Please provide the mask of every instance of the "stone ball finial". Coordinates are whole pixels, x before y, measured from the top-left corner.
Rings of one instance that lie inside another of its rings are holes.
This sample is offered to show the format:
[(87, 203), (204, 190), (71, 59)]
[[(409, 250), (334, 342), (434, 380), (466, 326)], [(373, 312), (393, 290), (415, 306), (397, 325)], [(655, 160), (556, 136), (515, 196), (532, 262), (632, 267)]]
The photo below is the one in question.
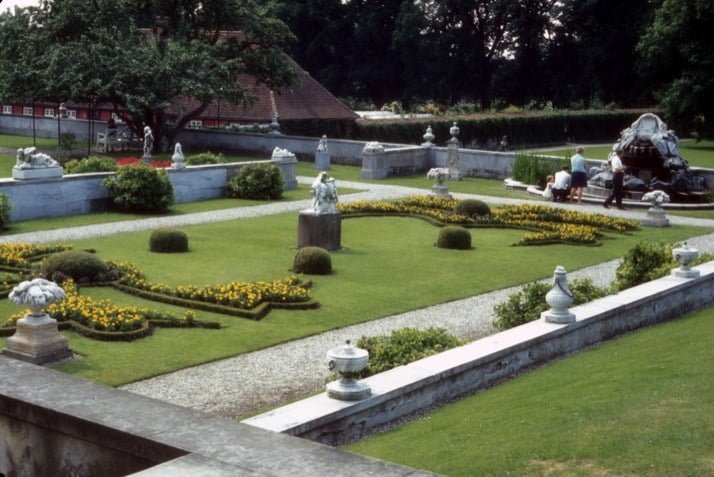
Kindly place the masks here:
[(460, 132), (460, 128), (457, 126), (457, 122), (454, 121), (452, 126), (449, 130), (450, 133), (452, 137), (452, 139), (456, 139), (458, 136)]

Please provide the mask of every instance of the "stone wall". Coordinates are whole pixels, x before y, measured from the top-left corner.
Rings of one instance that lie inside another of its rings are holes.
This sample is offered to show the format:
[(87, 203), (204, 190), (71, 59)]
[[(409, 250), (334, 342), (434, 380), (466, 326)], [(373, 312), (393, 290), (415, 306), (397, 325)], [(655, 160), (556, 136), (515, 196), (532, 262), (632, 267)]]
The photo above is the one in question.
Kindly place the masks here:
[[(82, 214), (108, 210), (111, 204), (106, 190), (101, 184), (102, 180), (114, 173), (68, 174), (60, 179), (26, 180), (0, 179), (0, 192), (7, 194), (12, 204), (11, 220), (16, 221), (48, 217)], [(177, 203), (189, 202), (224, 197), (228, 181), (241, 167), (247, 164), (264, 163), (273, 164), (280, 168), (283, 176), (285, 189), (293, 189), (297, 187), (296, 172), (296, 160), (289, 161), (263, 161), (195, 166), (190, 166), (180, 170), (167, 169), (168, 176), (174, 188), (175, 199)]]
[(529, 368), (633, 330), (675, 318), (712, 305), (714, 301), (714, 261), (697, 267), (701, 274), (699, 278), (688, 280), (671, 275), (571, 309), (578, 321), (567, 325), (548, 323), (540, 320), (522, 325), (363, 380), (372, 388), (372, 397), (356, 402), (338, 401), (327, 397), (324, 393), (248, 419), (242, 422), (261, 428), (333, 444), (356, 439), (378, 426), (389, 423), (455, 398), (486, 388)]

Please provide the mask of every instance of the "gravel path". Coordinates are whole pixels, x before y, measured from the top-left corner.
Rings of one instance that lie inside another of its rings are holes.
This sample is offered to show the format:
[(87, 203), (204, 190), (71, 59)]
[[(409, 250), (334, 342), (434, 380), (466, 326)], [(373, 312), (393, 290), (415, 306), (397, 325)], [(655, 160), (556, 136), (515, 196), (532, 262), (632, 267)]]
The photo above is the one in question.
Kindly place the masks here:
[[(122, 389), (209, 413), (231, 417), (273, 407), (287, 400), (322, 391), (328, 372), (324, 362), (325, 352), (349, 339), (354, 340), (363, 335), (383, 335), (407, 326), (423, 328), (433, 326), (446, 328), (451, 333), (464, 339), (473, 340), (494, 333), (492, 306), (503, 301), (520, 287), (513, 287), (421, 309), (331, 331), (257, 351), (125, 385)], [(310, 206), (311, 200), (278, 203), (167, 217), (151, 218), (0, 237), (0, 242), (39, 242), (65, 241), (172, 226), (224, 221), (300, 210)], [(339, 187), (366, 191), (342, 196), (340, 201), (390, 199), (425, 193), (423, 189), (339, 181)], [(588, 277), (602, 287), (613, 280), (618, 259), (569, 273), (569, 278)], [(552, 204), (561, 207), (636, 219), (644, 217), (644, 210), (605, 210), (599, 205)], [(453, 193), (456, 198), (478, 198), (490, 204), (514, 204), (532, 201)], [(714, 234), (689, 239), (690, 244), (702, 251), (714, 252)], [(714, 227), (714, 221), (673, 216), (669, 216), (671, 223)], [(299, 177), (301, 183), (312, 183), (313, 178)]]

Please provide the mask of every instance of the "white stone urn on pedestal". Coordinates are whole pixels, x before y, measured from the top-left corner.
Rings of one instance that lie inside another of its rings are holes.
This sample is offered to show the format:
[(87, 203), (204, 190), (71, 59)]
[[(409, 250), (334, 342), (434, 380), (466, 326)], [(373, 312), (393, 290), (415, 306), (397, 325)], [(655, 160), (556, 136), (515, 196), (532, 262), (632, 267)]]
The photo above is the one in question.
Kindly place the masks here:
[(326, 355), (328, 367), (331, 371), (336, 371), (341, 375), (341, 379), (328, 384), (326, 387), (328, 396), (334, 399), (352, 401), (364, 399), (371, 394), (371, 390), (368, 385), (357, 380), (355, 376), (364, 369), (368, 362), (369, 355), (366, 350), (354, 347), (347, 339), (346, 344), (329, 350)]
[(44, 364), (72, 357), (72, 353), (68, 346), (67, 339), (59, 333), (57, 321), (53, 319), (44, 311), (46, 307), (55, 302), (63, 300), (66, 296), (63, 289), (53, 282), (41, 278), (37, 278), (29, 281), (24, 281), (14, 288), (9, 296), (9, 300), (16, 304), (30, 308), (31, 313), (17, 321), (15, 334), (8, 339), (3, 354), (18, 359), (36, 364)]
[(690, 247), (685, 241), (681, 246), (673, 249), (672, 252), (674, 258), (681, 266), (678, 268), (671, 271), (673, 275), (683, 278), (696, 278), (700, 276), (700, 272), (698, 270), (694, 270), (689, 267), (689, 264), (699, 256), (699, 252), (696, 248)]
[(541, 314), (541, 317), (547, 322), (561, 324), (570, 323), (575, 321), (575, 315), (569, 311), (568, 307), (573, 303), (574, 299), (573, 295), (568, 286), (567, 279), (567, 271), (561, 266), (557, 266), (554, 272), (553, 285), (551, 289), (546, 295), (546, 301), (551, 309)]
[(433, 146), (433, 142), (432, 142), (435, 138), (431, 126), (429, 125), (426, 130), (425, 134), (423, 135), (424, 143), (422, 143), (422, 146), (431, 147)]

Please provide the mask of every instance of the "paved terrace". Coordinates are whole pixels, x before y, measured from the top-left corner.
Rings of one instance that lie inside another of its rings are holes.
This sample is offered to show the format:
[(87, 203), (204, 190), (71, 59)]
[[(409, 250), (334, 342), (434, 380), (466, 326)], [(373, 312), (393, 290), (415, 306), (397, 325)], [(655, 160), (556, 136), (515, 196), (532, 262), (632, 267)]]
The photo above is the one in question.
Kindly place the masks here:
[[(277, 406), (289, 399), (323, 391), (326, 377), (329, 373), (325, 364), (325, 352), (349, 339), (355, 340), (363, 335), (383, 335), (404, 327), (444, 327), (451, 333), (465, 339), (474, 340), (494, 333), (492, 306), (504, 300), (520, 287), (514, 287), (429, 307), (331, 331), (294, 341), (122, 386), (126, 390), (167, 402), (216, 415), (231, 417)], [(63, 241), (173, 226), (225, 221), (301, 210), (310, 206), (311, 199), (238, 208), (175, 216), (143, 219), (0, 237), (0, 242), (40, 242)], [(340, 201), (391, 199), (426, 193), (425, 190), (398, 186), (339, 181), (337, 186), (364, 191), (342, 196)], [(598, 285), (606, 285), (613, 280), (618, 259), (569, 273), (570, 278), (589, 277)], [(553, 206), (640, 220), (645, 214), (644, 210), (605, 210), (598, 204), (552, 204)], [(492, 204), (544, 203), (537, 200), (524, 200), (456, 193), (455, 198), (476, 198)], [(714, 252), (714, 233), (690, 239), (689, 243), (701, 251)], [(714, 220), (669, 216), (671, 223), (714, 227)], [(311, 184), (314, 178), (298, 177), (299, 183)], [(276, 358), (290, 356), (290, 360)]]

